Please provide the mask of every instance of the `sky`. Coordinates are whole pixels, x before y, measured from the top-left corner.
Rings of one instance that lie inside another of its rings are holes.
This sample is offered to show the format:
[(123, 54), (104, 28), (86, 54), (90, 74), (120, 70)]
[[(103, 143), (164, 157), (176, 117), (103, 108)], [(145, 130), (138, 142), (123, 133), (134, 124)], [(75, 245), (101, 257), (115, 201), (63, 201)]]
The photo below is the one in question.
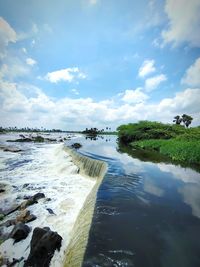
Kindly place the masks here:
[(107, 0), (14, 0), (0, 0), (0, 102), (1, 106), (0, 119), (0, 126), (34, 127), (57, 128), (64, 130), (82, 130), (88, 127), (95, 127), (100, 128), (111, 127), (114, 131), (120, 124), (133, 123), (142, 120), (148, 120), (172, 123), (173, 117), (185, 113), (193, 117), (192, 126), (200, 125), (200, 0)]

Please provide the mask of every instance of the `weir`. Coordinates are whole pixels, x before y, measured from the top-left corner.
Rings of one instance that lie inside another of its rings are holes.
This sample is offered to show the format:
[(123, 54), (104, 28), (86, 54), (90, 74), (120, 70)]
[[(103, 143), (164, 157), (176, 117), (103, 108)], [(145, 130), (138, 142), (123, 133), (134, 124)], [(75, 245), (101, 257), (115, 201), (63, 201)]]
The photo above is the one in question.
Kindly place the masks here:
[(65, 147), (64, 149), (67, 153), (71, 155), (73, 161), (79, 168), (81, 174), (94, 178), (96, 178), (96, 182), (92, 190), (89, 195), (88, 195), (80, 212), (73, 228), (71, 238), (65, 254), (64, 267), (81, 267), (83, 260), (88, 240), (89, 232), (91, 224), (95, 206), (96, 199), (96, 195), (99, 187), (106, 172), (107, 168), (107, 163), (84, 156), (69, 148)]

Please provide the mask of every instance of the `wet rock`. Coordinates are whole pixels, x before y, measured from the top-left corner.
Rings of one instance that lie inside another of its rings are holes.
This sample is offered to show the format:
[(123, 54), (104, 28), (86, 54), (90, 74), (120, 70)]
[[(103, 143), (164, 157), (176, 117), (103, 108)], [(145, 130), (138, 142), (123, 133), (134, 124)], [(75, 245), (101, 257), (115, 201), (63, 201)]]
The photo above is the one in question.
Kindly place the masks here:
[(23, 150), (15, 147), (6, 147), (2, 150), (5, 152), (11, 152), (15, 153), (20, 152)]
[(15, 204), (6, 210), (0, 210), (0, 212), (6, 216), (14, 212), (19, 209), (20, 205), (16, 204)]
[(8, 267), (11, 267), (17, 265), (15, 264), (21, 262), (24, 258), (25, 257), (21, 257), (20, 259), (13, 258), (13, 261), (11, 262), (8, 261), (7, 264)]
[(75, 143), (70, 146), (73, 148), (78, 149), (82, 147), (83, 146), (79, 143)]
[(46, 210), (50, 213), (48, 214), (56, 215), (52, 209), (48, 208)]
[(34, 141), (30, 138), (26, 138), (28, 137), (19, 139), (11, 140), (7, 140), (7, 142), (30, 142)]
[(56, 142), (57, 140), (53, 138), (46, 138), (46, 141), (51, 142)]
[(34, 215), (29, 213), (31, 212), (28, 210), (23, 210), (16, 218), (15, 222), (18, 223), (18, 222), (27, 223), (32, 221), (38, 218)]
[(26, 225), (22, 223), (18, 223), (18, 225), (17, 223), (13, 229), (10, 234), (10, 238), (14, 239), (15, 240), (14, 243), (18, 242), (26, 238), (28, 235), (30, 231), (30, 228)]
[(13, 219), (11, 219), (4, 222), (4, 223), (0, 225), (1, 226), (10, 227), (11, 225), (15, 225), (15, 220)]
[(20, 209), (24, 209), (29, 206), (34, 204), (38, 203), (37, 201), (42, 198), (46, 198), (45, 197), (44, 193), (36, 193), (35, 195), (22, 202), (20, 206)]
[(31, 198), (28, 199), (22, 202), (20, 206), (20, 210), (26, 209), (27, 207), (37, 203), (39, 203), (31, 197)]
[(38, 227), (34, 229), (31, 241), (31, 246), (30, 253), (27, 260), (25, 261), (24, 266), (25, 267), (33, 267), (37, 266), (48, 267), (56, 249), (60, 250), (62, 239), (62, 237), (56, 232), (51, 231), (49, 227), (41, 228)]
[(25, 188), (29, 186), (30, 184), (29, 183), (25, 183), (23, 186), (23, 188)]
[(45, 194), (43, 193), (36, 193), (32, 198), (37, 201), (42, 198), (45, 198)]
[(6, 187), (9, 185), (2, 183), (0, 183), (0, 193), (2, 193), (6, 192)]
[(0, 213), (0, 221), (4, 219), (4, 214)]

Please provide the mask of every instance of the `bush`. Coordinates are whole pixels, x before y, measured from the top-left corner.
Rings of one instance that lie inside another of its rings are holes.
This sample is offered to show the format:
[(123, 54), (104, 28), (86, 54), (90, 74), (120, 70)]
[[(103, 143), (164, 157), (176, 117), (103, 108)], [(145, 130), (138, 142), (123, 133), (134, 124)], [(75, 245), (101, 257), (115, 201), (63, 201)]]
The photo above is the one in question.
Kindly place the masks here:
[(138, 141), (131, 144), (134, 147), (139, 147), (145, 149), (152, 149), (158, 151), (163, 154), (168, 156), (172, 159), (178, 161), (185, 161), (189, 163), (193, 163), (200, 164), (200, 141), (192, 140), (194, 141), (181, 141), (176, 139), (173, 139), (169, 140), (148, 140)]
[(118, 132), (119, 140), (123, 142), (124, 143), (129, 143), (133, 141), (149, 139), (169, 139), (174, 137), (177, 135), (185, 133), (186, 128), (185, 130), (184, 126), (178, 125), (162, 124), (164, 123), (145, 121), (140, 121), (140, 122), (132, 124), (122, 125), (117, 128)]

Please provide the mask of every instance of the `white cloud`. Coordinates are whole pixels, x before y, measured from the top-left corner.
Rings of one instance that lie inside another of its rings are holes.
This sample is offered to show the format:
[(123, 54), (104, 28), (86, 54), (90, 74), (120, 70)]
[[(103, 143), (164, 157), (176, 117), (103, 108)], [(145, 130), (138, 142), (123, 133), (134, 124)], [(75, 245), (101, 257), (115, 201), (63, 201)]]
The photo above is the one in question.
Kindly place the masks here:
[(10, 42), (15, 43), (17, 40), (17, 35), (13, 28), (8, 24), (8, 22), (1, 17), (0, 18), (0, 58), (3, 58), (5, 56), (5, 52), (6, 48)]
[(36, 62), (35, 60), (31, 58), (27, 58), (26, 61), (27, 64), (31, 66), (35, 66), (33, 65), (37, 64), (37, 60)]
[(118, 97), (111, 99), (106, 99), (103, 101), (95, 101), (90, 98), (71, 98), (67, 97), (60, 99), (54, 99), (45, 94), (41, 89), (28, 84), (19, 84), (1, 81), (0, 84), (0, 101), (2, 109), (1, 110), (0, 119), (3, 126), (15, 126), (16, 123), (19, 127), (26, 126), (43, 126), (49, 128), (76, 129), (81, 129), (94, 126), (99, 127), (103, 127), (109, 124), (113, 129), (117, 126), (123, 123), (133, 122), (146, 119), (149, 120), (156, 120), (166, 122), (172, 122), (173, 117), (177, 114), (190, 114), (194, 119), (192, 124), (195, 125), (200, 123), (200, 97), (199, 99), (200, 89), (186, 89), (185, 91), (177, 93), (174, 97), (164, 99), (157, 103), (150, 103), (146, 101), (144, 96), (143, 102), (138, 96), (142, 93), (139, 89), (133, 90), (126, 90), (122, 95), (122, 97), (135, 94), (138, 99), (136, 102), (134, 97), (133, 101), (123, 102)]
[(169, 25), (168, 29), (162, 32), (162, 36), (164, 40), (164, 43), (168, 43), (172, 42), (175, 45), (179, 45), (180, 43), (187, 42), (192, 46), (196, 47), (200, 47), (200, 36), (199, 32), (200, 26), (200, 0), (175, 0), (177, 1), (171, 0), (166, 0), (165, 11), (167, 13), (169, 20)]
[(142, 92), (142, 88), (138, 88), (134, 90), (125, 90), (124, 94), (123, 95), (122, 100), (127, 103), (139, 103), (144, 102), (149, 98), (146, 94)]
[(64, 81), (71, 82), (77, 79), (85, 79), (86, 77), (86, 75), (80, 71), (78, 67), (74, 67), (72, 68), (68, 68), (59, 70), (52, 72), (48, 72), (46, 76), (45, 75), (45, 79), (53, 83), (58, 83), (56, 82)]
[(71, 89), (71, 92), (75, 94), (75, 95), (79, 95), (79, 91), (76, 89)]
[(167, 79), (166, 75), (162, 74), (158, 75), (157, 75), (153, 77), (146, 79), (145, 84), (145, 90), (148, 92), (150, 92), (156, 89), (160, 84), (161, 83), (167, 80)]
[(198, 58), (197, 58), (193, 65), (192, 65), (187, 69), (185, 74), (181, 81), (181, 83), (186, 84), (190, 86), (195, 87), (200, 86), (200, 57)]
[(154, 66), (155, 62), (154, 60), (145, 60), (139, 70), (138, 76), (139, 75), (140, 77), (144, 77), (151, 73), (155, 72), (155, 70), (156, 70)]

